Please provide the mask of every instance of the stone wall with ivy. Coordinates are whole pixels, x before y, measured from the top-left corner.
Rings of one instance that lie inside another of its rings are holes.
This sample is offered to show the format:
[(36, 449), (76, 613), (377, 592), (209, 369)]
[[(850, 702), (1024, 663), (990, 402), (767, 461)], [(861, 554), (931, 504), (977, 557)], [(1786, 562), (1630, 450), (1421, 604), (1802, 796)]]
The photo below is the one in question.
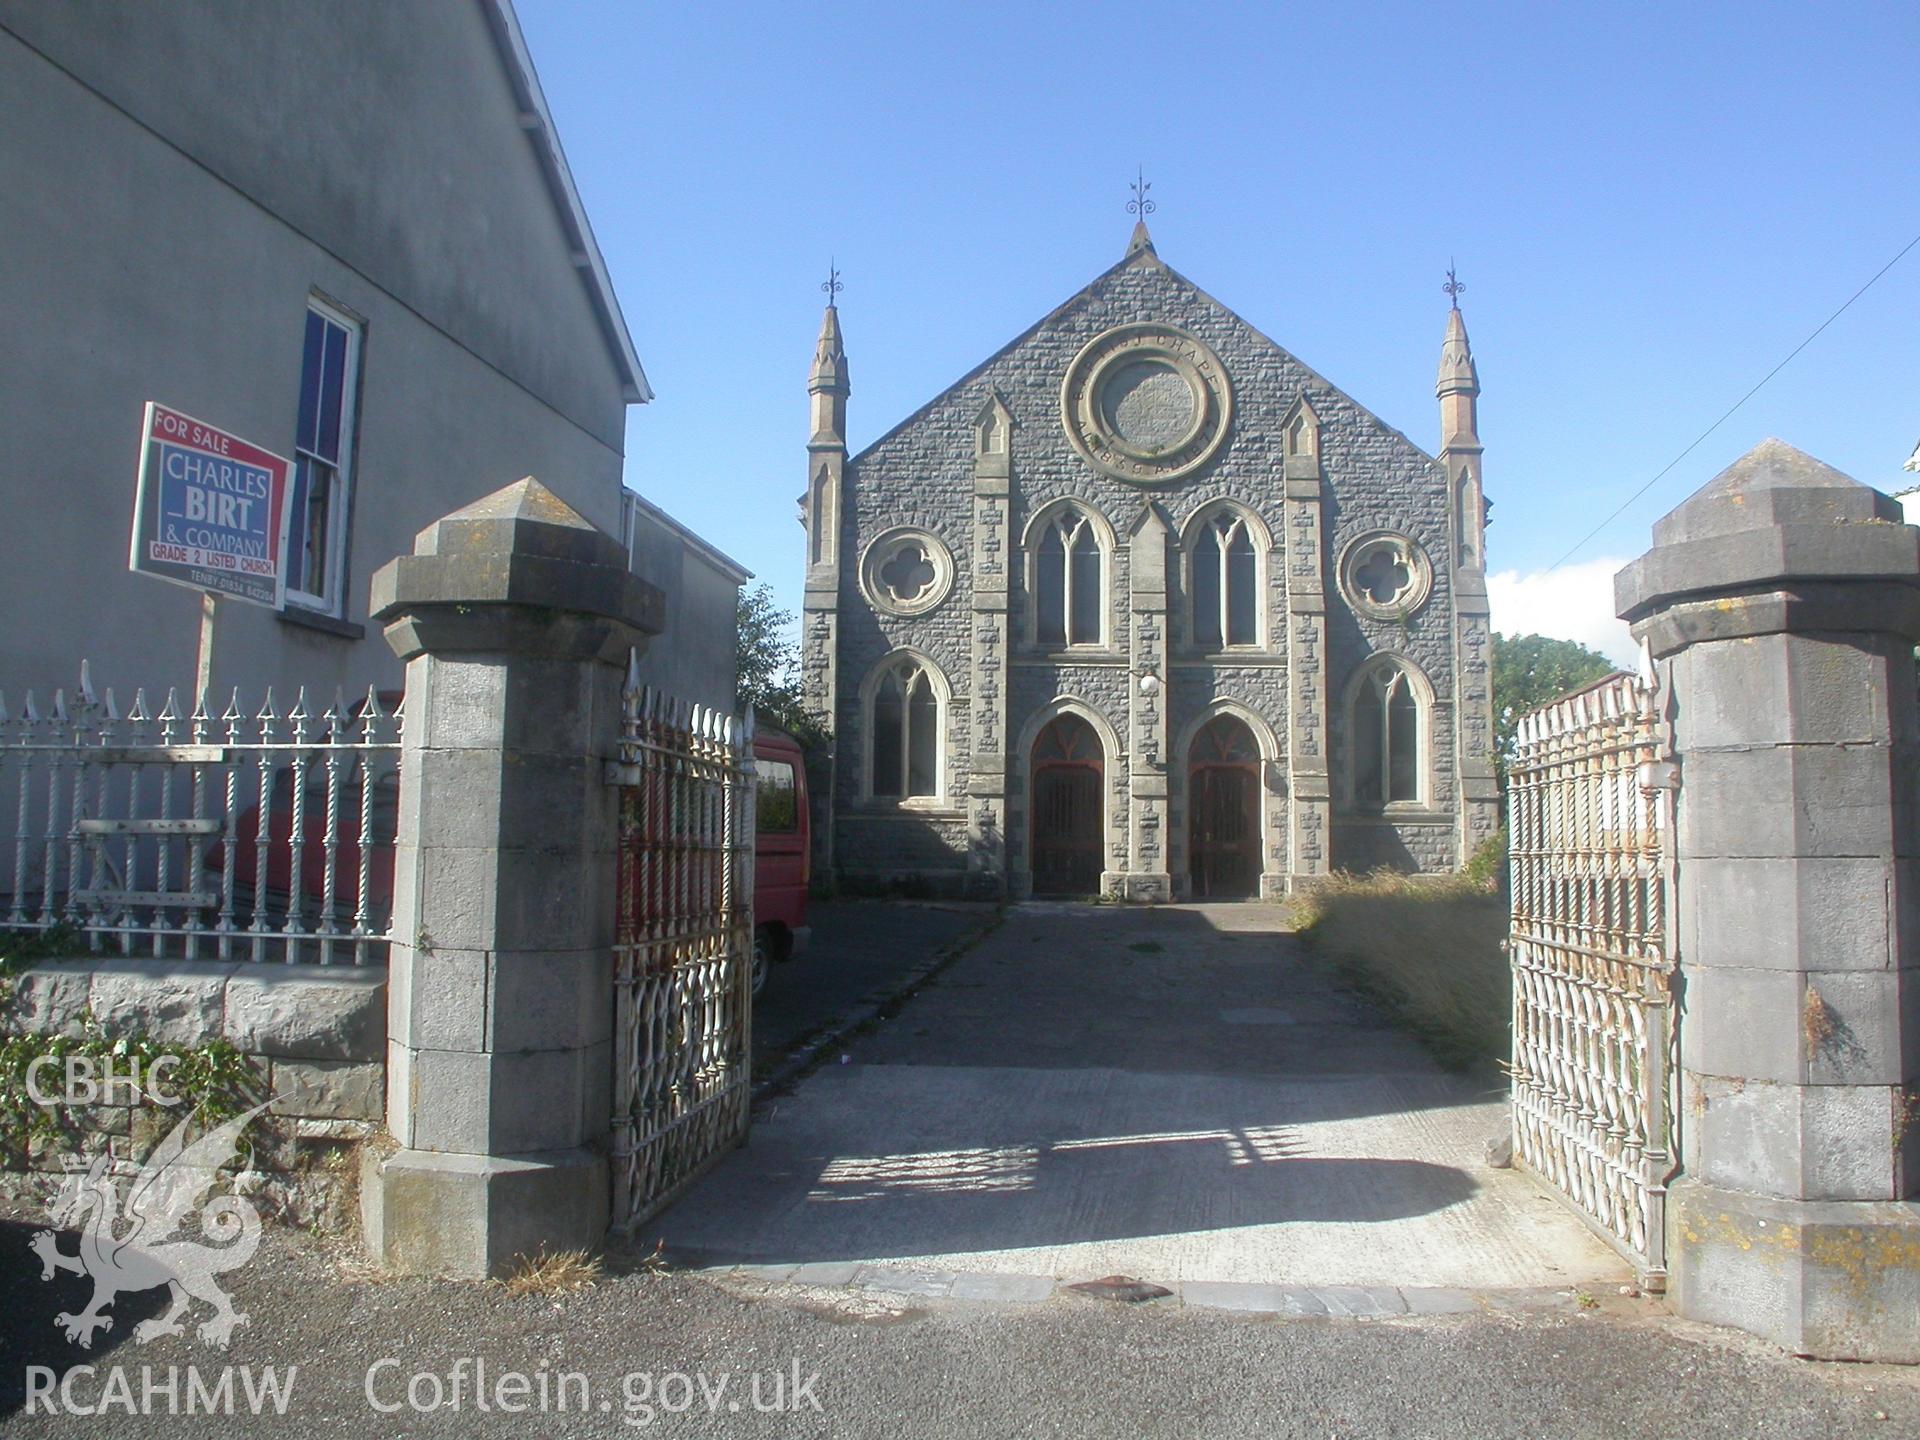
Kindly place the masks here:
[[(243, 1132), (242, 1184), (265, 1214), (296, 1224), (331, 1228), (354, 1219), (360, 1145), (383, 1132), (386, 1013), (385, 969), (86, 956), (77, 936), (0, 936), (0, 1203), (36, 1218), (63, 1178), (67, 1160), (108, 1153), (117, 1172), (132, 1176), (159, 1142), (184, 1119), (203, 1129), (265, 1102), (267, 1107)], [(163, 1102), (124, 1080), (152, 1075), (158, 1061)], [(101, 1084), (109, 1068), (123, 1083)]]

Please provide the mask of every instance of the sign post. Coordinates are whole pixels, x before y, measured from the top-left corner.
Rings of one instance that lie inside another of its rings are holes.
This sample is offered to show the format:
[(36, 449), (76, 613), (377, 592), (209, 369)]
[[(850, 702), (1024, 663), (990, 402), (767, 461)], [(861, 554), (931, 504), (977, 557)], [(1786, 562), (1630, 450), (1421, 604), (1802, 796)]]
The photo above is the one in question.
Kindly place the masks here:
[(203, 597), (195, 683), (200, 697), (210, 690), (214, 630), (219, 600), (222, 595), (275, 609), (282, 607), (286, 590), (292, 463), (237, 436), (150, 401), (145, 407), (140, 464), (129, 561), (130, 570), (199, 590)]

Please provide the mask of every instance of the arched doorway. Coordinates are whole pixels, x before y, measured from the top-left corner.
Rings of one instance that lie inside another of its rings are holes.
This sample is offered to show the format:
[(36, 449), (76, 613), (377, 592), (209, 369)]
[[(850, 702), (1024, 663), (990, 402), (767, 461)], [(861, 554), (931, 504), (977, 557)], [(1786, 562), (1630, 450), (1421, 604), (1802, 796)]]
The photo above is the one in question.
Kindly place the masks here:
[(1262, 869), (1260, 826), (1260, 752), (1249, 726), (1235, 715), (1223, 714), (1210, 721), (1195, 737), (1189, 752), (1189, 863), (1191, 894), (1195, 899), (1242, 899), (1257, 896)]
[(1031, 845), (1033, 892), (1038, 895), (1083, 896), (1098, 894), (1104, 856), (1103, 749), (1098, 735), (1084, 718), (1070, 713), (1058, 716), (1041, 731), (1033, 746), (1031, 774)]

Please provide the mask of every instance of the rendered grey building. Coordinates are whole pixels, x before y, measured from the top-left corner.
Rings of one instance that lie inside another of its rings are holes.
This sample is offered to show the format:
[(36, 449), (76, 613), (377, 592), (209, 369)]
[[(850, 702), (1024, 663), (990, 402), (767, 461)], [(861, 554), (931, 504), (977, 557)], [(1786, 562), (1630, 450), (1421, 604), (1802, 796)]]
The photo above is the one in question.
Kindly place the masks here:
[(1328, 868), (1440, 870), (1457, 866), (1496, 828), (1477, 377), (1460, 311), (1449, 314), (1438, 383), (1443, 448), (1432, 457), (1163, 263), (1142, 225), (1120, 263), (855, 457), (846, 449), (847, 359), (836, 309), (828, 307), (812, 371), (803, 660), (809, 702), (836, 733), (829, 860), (849, 883), (913, 883), (972, 893), (1112, 894), (1137, 899), (1280, 894)]
[(141, 407), (154, 400), (294, 459), (298, 468), (289, 601), (282, 611), (222, 602), (212, 665), (215, 692), (360, 691), (399, 684), (401, 666), (366, 618), (368, 577), (435, 519), (529, 473), (662, 572), (647, 575), (668, 593), (667, 629), (647, 664), (693, 700), (732, 706), (734, 590), (746, 573), (645, 505), (623, 504), (622, 461), (627, 408), (652, 398), (508, 0), (333, 4), (0, 0), (0, 85), (9, 118), (0, 133), (0, 289), (10, 340), (0, 364), (0, 472), (8, 504), (0, 533), (0, 690), (72, 686), (86, 657), (97, 686), (191, 689), (201, 608), (196, 594), (126, 571)]

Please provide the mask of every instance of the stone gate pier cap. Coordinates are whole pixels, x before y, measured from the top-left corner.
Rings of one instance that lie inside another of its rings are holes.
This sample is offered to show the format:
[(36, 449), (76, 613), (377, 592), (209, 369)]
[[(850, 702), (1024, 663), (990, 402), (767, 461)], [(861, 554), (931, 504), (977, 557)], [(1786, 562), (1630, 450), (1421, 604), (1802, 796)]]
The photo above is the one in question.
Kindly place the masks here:
[(641, 645), (664, 628), (664, 593), (631, 571), (622, 545), (586, 520), (537, 479), (528, 476), (438, 520), (418, 534), (413, 554), (398, 556), (374, 574), (369, 607), (403, 661), (422, 653), (494, 652), (584, 647), (599, 660), (624, 664), (627, 646)]
[[(1616, 611), (1660, 659), (1698, 642), (1786, 632), (1884, 630), (1920, 639), (1920, 529), (1905, 525), (1897, 502), (1780, 440), (1771, 437), (1758, 444), (1653, 526), (1654, 547), (1615, 576)], [(1870, 595), (1861, 588), (1878, 584), (1886, 588)]]

